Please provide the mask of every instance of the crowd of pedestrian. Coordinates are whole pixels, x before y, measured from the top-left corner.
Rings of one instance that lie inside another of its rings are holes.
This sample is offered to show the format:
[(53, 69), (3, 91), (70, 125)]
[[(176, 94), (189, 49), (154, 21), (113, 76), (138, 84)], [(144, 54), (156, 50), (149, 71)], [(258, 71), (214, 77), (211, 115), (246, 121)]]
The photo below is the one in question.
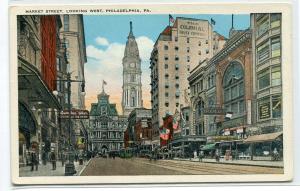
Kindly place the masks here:
[[(61, 152), (59, 158), (54, 151), (52, 149), (50, 153), (43, 151), (41, 155), (41, 164), (43, 165), (47, 165), (47, 162), (51, 162), (52, 166), (52, 170), (56, 170), (57, 165), (57, 161), (60, 160), (61, 162), (62, 168), (65, 164), (65, 162), (67, 158), (65, 151)], [(30, 166), (30, 170), (33, 171), (38, 171), (39, 162), (40, 162), (39, 158), (39, 154), (36, 149), (32, 149), (29, 151), (27, 151), (27, 165)]]

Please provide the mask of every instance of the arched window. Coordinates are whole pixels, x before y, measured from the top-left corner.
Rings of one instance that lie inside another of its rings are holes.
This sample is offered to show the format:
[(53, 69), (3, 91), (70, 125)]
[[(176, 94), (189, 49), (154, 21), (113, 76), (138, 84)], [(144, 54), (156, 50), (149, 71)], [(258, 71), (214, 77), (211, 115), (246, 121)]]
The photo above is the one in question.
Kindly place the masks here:
[(244, 114), (245, 107), (244, 94), (244, 72), (242, 67), (240, 63), (239, 63), (235, 61), (230, 63), (224, 74), (223, 80), (224, 98), (224, 106), (226, 111), (229, 112), (233, 112), (233, 117), (238, 116)]

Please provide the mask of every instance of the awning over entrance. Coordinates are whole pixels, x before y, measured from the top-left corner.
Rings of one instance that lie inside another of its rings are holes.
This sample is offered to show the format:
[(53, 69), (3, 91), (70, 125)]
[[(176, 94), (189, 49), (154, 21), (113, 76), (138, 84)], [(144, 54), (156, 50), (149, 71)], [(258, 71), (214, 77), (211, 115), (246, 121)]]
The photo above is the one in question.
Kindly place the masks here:
[(207, 144), (202, 147), (201, 150), (205, 150), (203, 151), (208, 150), (214, 150), (215, 148), (215, 143), (211, 144)]
[(27, 93), (29, 101), (34, 102), (38, 102), (43, 103), (46, 107), (53, 108), (61, 109), (61, 106), (57, 99), (54, 95), (49, 89), (43, 80), (42, 80), (40, 72), (33, 66), (25, 60), (19, 56), (18, 60), (19, 64), (18, 73), (18, 90), (21, 91), (27, 91), (30, 93)]
[(263, 142), (272, 141), (276, 139), (278, 137), (284, 133), (282, 132), (278, 132), (274, 133), (265, 134), (250, 136), (246, 139), (244, 141), (245, 143), (258, 142)]

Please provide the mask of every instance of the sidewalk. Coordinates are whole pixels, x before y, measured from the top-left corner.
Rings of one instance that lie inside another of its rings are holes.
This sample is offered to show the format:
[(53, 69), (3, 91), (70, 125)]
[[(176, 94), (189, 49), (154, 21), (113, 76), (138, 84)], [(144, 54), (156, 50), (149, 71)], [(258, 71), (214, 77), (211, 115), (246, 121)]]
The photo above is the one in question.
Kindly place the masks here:
[[(221, 158), (219, 164), (225, 164), (242, 165), (257, 166), (272, 167), (283, 168), (284, 164), (283, 165), (283, 161), (260, 161), (242, 160), (230, 160), (226, 161), (225, 159)], [(195, 162), (199, 162), (199, 159), (197, 158), (188, 159), (178, 158), (174, 158), (174, 160), (188, 161)], [(215, 159), (210, 159), (206, 158), (202, 160), (202, 162), (207, 163), (217, 163)]]
[[(52, 164), (51, 162), (47, 162), (46, 166), (42, 164), (38, 165), (38, 171), (31, 171), (31, 166), (20, 167), (19, 170), (19, 176), (22, 177), (41, 176), (65, 176), (65, 166), (62, 166), (61, 160), (56, 163), (56, 170), (52, 170)], [(77, 172), (74, 176), (80, 175), (79, 174), (89, 161), (85, 161), (84, 160), (83, 165), (79, 165), (79, 162), (74, 162), (75, 168)]]

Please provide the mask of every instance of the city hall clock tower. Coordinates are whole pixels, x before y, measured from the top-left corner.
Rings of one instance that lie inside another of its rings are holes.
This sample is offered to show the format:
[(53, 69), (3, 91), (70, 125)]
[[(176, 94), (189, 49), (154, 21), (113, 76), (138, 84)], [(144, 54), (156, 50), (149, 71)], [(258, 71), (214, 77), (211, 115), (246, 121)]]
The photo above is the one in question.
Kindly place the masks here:
[(127, 40), (124, 55), (122, 62), (123, 66), (123, 83), (122, 90), (123, 88), (122, 101), (122, 107), (123, 115), (128, 116), (133, 109), (135, 108), (139, 108), (143, 107), (142, 95), (142, 91), (141, 74), (142, 74), (141, 67), (141, 59), (140, 59), (138, 47), (132, 30), (132, 22), (130, 22), (130, 31)]

